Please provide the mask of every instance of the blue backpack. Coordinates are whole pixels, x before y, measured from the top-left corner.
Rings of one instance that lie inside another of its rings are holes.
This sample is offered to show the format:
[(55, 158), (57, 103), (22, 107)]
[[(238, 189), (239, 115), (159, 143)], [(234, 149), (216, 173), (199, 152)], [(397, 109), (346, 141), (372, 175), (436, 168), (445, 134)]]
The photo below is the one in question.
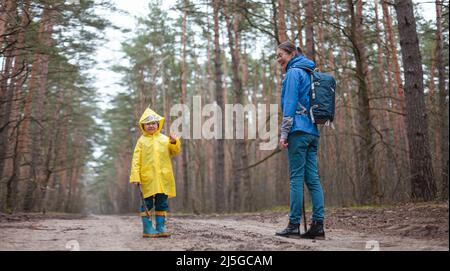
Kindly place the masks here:
[(335, 97), (336, 81), (330, 74), (322, 73), (317, 70), (313, 70), (305, 68), (301, 68), (307, 71), (311, 78), (310, 106), (309, 114), (308, 113), (305, 107), (300, 104), (299, 105), (300, 114), (306, 114), (310, 116), (313, 123), (320, 124), (329, 124), (334, 121), (335, 113)]

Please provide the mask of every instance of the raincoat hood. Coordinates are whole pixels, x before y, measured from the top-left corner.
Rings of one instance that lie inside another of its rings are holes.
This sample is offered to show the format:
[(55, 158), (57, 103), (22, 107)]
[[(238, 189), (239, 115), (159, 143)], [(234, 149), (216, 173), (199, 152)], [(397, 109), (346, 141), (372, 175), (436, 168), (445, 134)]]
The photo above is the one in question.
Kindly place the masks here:
[(159, 115), (151, 109), (150, 108), (146, 108), (139, 121), (139, 126), (144, 136), (145, 135), (150, 135), (149, 133), (144, 130), (143, 124), (149, 122), (154, 121), (158, 121), (159, 123), (157, 131), (152, 135), (156, 135), (159, 134), (164, 124), (164, 118)]
[(288, 70), (291, 68), (306, 68), (312, 70), (316, 69), (315, 68), (315, 63), (302, 55), (298, 56), (297, 56), (290, 60), (287, 66), (286, 70)]

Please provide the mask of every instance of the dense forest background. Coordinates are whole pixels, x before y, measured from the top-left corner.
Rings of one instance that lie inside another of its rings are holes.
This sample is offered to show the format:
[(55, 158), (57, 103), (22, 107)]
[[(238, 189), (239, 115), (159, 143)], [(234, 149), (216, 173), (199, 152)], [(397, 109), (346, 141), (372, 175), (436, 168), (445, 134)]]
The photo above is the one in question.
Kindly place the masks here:
[[(89, 71), (96, 65), (95, 51), (107, 44), (103, 32), (115, 24), (95, 11), (118, 12), (109, 1), (17, 0), (0, 0), (0, 58), (1, 62), (0, 97), (0, 212), (36, 211), (118, 213), (135, 212), (140, 204), (139, 192), (128, 184), (131, 158), (136, 140), (141, 135), (136, 123), (147, 105), (166, 118), (165, 134), (177, 116), (169, 116), (173, 104), (184, 104), (193, 109), (193, 96), (200, 96), (203, 104), (216, 103), (222, 108), (227, 104), (279, 104), (282, 73), (275, 60), (276, 46), (287, 39), (295, 42), (320, 70), (332, 74), (337, 82), (335, 129), (320, 127), (319, 170), (327, 206), (343, 206), (421, 201), (448, 200), (449, 52), (449, 1), (435, 1), (436, 21), (422, 18), (420, 3), (415, 1), (359, 0), (264, 0), (258, 1), (178, 0), (171, 10), (162, 9), (161, 1), (149, 1), (149, 14), (139, 18), (137, 28), (122, 29), (130, 38), (121, 45), (125, 59), (111, 63), (111, 68), (122, 76), (121, 91), (113, 96), (106, 108), (101, 106), (105, 101), (92, 84), (98, 79)], [(171, 211), (195, 213), (253, 211), (289, 205), (289, 180), (286, 152), (260, 150), (261, 139), (182, 139), (182, 153), (174, 161), (178, 197), (170, 201)], [(247, 116), (247, 123), (255, 118)]]

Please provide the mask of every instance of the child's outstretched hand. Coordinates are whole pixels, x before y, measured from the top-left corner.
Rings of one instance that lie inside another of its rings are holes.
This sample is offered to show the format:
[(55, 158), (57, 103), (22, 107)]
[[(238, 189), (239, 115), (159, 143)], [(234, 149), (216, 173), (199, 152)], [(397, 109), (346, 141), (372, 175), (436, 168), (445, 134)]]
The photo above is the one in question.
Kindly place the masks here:
[(170, 133), (169, 138), (171, 144), (176, 144), (176, 141), (177, 137), (174, 133)]

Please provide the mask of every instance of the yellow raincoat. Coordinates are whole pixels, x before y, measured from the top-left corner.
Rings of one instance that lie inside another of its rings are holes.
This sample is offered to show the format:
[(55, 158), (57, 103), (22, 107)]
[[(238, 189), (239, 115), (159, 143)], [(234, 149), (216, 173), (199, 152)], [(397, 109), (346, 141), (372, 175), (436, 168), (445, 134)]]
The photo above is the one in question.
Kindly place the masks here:
[[(149, 108), (147, 108), (144, 112), (139, 121), (139, 126), (143, 134), (137, 141), (133, 156), (131, 168), (130, 183), (141, 183), (142, 191), (145, 199), (158, 193), (168, 194), (168, 198), (172, 198), (176, 196), (175, 182), (173, 172), (171, 158), (179, 153), (181, 144), (178, 138), (175, 145), (169, 142), (169, 137), (160, 133), (165, 119)], [(152, 136), (143, 129), (143, 121), (149, 117), (159, 120), (159, 126), (157, 131)]]

